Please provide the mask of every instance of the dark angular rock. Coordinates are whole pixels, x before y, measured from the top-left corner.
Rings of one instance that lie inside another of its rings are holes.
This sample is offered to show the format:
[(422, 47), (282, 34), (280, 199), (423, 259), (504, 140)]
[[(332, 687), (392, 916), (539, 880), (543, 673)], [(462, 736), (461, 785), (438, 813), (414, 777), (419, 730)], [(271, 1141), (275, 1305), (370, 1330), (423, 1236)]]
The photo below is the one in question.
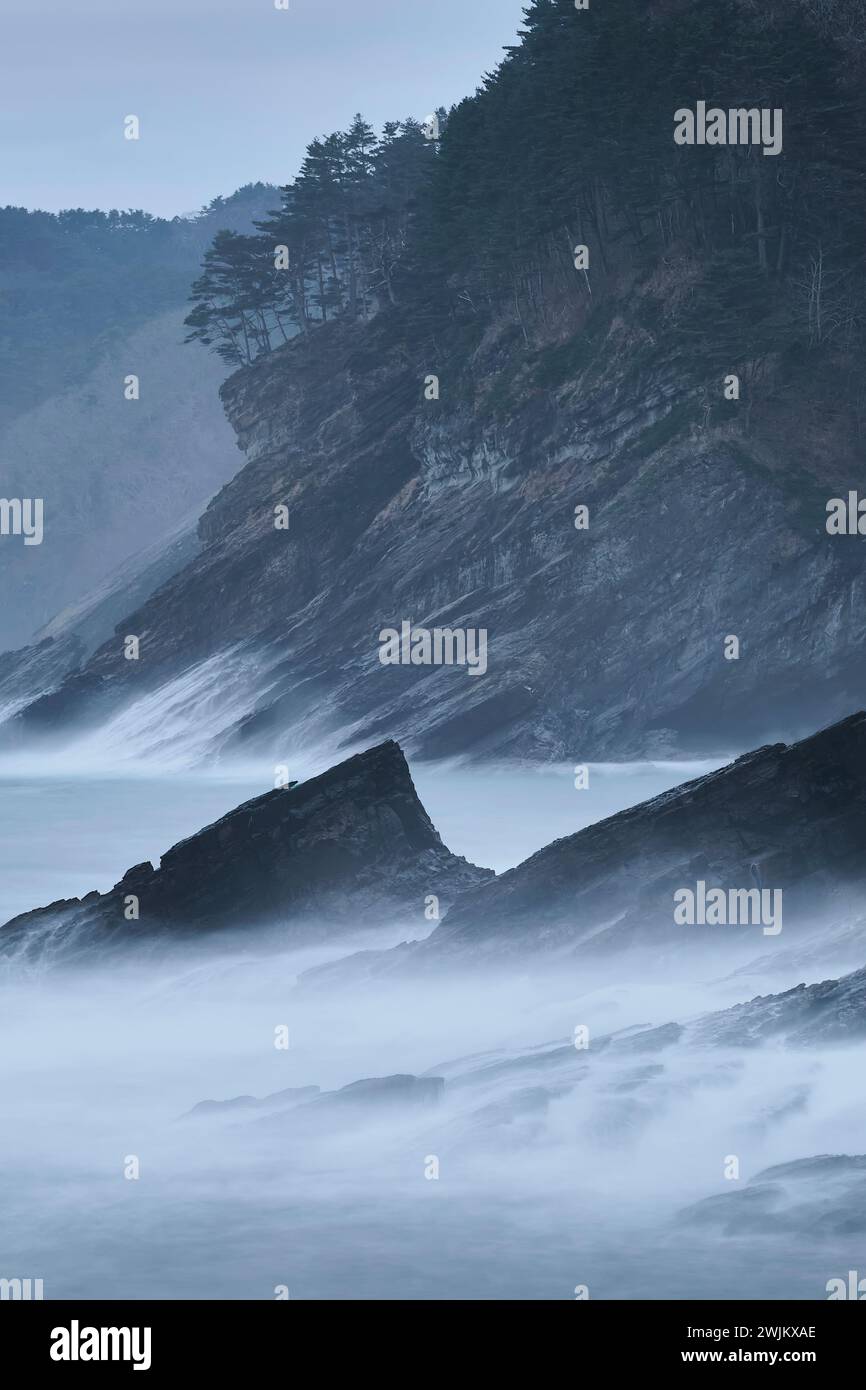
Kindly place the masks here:
[(516, 868), (462, 896), (430, 938), (411, 949), (412, 965), (474, 959), (490, 963), (517, 954), (604, 953), (632, 946), (650, 947), (660, 961), (698, 943), (736, 944), (757, 953), (772, 944), (758, 925), (684, 926), (674, 921), (674, 892), (703, 880), (709, 888), (783, 890), (783, 933), (793, 933), (828, 917), (843, 921), (861, 897), (866, 880), (866, 714), (861, 712), (797, 744), (764, 747), (719, 770), (552, 844)]
[[(16, 918), (0, 930), (0, 956), (23, 956), (46, 964), (136, 942), (152, 943), (167, 935), (177, 939), (219, 929), (279, 925), (291, 941), (334, 935), (393, 920), (409, 919), (422, 923), (425, 895), (436, 894), (446, 906), (462, 889), (494, 876), (453, 855), (443, 844), (417, 796), (406, 761), (398, 745), (390, 741), (354, 757), (300, 786), (272, 791), (241, 806), (164, 854), (157, 870), (149, 864), (137, 865), (108, 893), (62, 903)], [(129, 895), (139, 898), (139, 919), (127, 921), (123, 910)]]

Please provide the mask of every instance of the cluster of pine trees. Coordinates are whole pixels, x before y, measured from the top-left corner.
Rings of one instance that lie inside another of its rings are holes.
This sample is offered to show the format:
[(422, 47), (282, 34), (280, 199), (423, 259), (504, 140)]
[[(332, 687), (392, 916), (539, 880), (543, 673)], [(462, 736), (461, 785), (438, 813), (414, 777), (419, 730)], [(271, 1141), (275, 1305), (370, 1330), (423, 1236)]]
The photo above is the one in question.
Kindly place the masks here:
[[(701, 269), (693, 298), (693, 332), (704, 333), (710, 315), (719, 344), (747, 323), (756, 352), (799, 333), (814, 344), (842, 338), (849, 347), (862, 338), (866, 321), (866, 262), (861, 231), (866, 215), (866, 105), (864, 82), (865, 0), (595, 0), (582, 12), (569, 0), (531, 0), (519, 43), (477, 92), (442, 119), (442, 141), (430, 141), (415, 122), (390, 126), (379, 141), (359, 116), (348, 133), (311, 144), (301, 176), (283, 191), (283, 207), (250, 238), (220, 236), (208, 252), (189, 321), (193, 337), (211, 344), (229, 361), (243, 364), (316, 321), (344, 315), (358, 317), (408, 298), (418, 319), (508, 311), (526, 328), (571, 298), (598, 299), (623, 267), (649, 268), (683, 253)], [(713, 106), (782, 109), (784, 116), (784, 153), (768, 159), (759, 146), (679, 147), (673, 142), (674, 113), (700, 101)], [(574, 256), (578, 244), (589, 249), (589, 270), (577, 275)]]
[[(578, 15), (569, 0), (536, 0), (527, 15), (523, 40), (477, 98), (462, 103), (451, 115), (434, 192), (438, 242), (448, 250), (450, 272), (461, 279), (476, 301), (512, 296), (525, 313), (542, 312), (549, 299), (603, 287), (610, 265), (655, 265), (676, 247), (692, 252), (703, 268), (706, 294), (698, 309), (739, 318), (750, 308), (756, 324), (780, 282), (789, 282), (792, 314), (799, 305), (814, 336), (832, 331), (851, 332), (864, 300), (864, 249), (860, 230), (866, 213), (866, 108), (862, 83), (851, 70), (851, 39), (857, 4), (838, 0), (834, 25), (832, 0), (777, 3), (771, 0), (603, 0)], [(784, 116), (784, 151), (776, 160), (754, 146), (682, 148), (673, 144), (674, 113), (701, 100), (712, 106), (782, 109)], [(592, 268), (587, 279), (573, 274), (572, 249), (578, 244), (589, 245)]]
[(415, 119), (387, 124), (379, 138), (359, 113), (348, 130), (311, 142), (298, 178), (281, 190), (281, 207), (256, 224), (256, 235), (220, 231), (204, 258), (203, 273), (193, 286), (188, 339), (210, 345), (229, 364), (246, 364), (315, 323), (343, 316), (355, 319), (370, 316), (385, 305), (397, 303), (397, 277), (407, 249), (410, 230), (422, 189), (426, 186), (435, 149), (434, 126), (426, 131)]

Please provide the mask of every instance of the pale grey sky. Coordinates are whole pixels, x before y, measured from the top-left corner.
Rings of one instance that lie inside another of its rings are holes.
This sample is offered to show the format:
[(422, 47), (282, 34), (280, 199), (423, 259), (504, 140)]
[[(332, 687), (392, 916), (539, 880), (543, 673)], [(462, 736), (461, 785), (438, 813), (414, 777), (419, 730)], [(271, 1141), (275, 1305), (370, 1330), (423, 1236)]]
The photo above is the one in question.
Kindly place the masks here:
[[(289, 11), (277, 10), (273, 0), (0, 0), (0, 203), (55, 210), (64, 207), (139, 207), (165, 216), (186, 212), (249, 181), (286, 182), (295, 174), (309, 139), (345, 126), (358, 109), (375, 125), (411, 114), (423, 118), (438, 105), (448, 105), (473, 92), (484, 74), (495, 66), (520, 27), (525, 0), (289, 0)], [(124, 116), (139, 116), (142, 136), (138, 142), (123, 139)]]

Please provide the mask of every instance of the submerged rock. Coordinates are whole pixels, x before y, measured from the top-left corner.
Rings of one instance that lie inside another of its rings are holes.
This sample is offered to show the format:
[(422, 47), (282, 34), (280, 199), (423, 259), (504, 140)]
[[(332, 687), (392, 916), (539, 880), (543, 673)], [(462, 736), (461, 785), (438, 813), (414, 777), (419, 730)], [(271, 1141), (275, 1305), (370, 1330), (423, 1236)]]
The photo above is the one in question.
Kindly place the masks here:
[(433, 1076), (420, 1077), (408, 1074), (397, 1074), (381, 1078), (367, 1078), (349, 1084), (336, 1091), (322, 1093), (312, 1104), (317, 1111), (332, 1107), (353, 1106), (429, 1105), (439, 1101), (445, 1089), (445, 1078)]
[(288, 1109), (313, 1099), (321, 1090), (315, 1085), (286, 1089), (261, 1098), (245, 1095), (221, 1101), (207, 1100), (198, 1103), (181, 1118), (186, 1119), (217, 1118), (235, 1117), (239, 1112), (260, 1111), (277, 1111)]
[(866, 1232), (866, 1156), (822, 1155), (775, 1166), (758, 1173), (742, 1188), (705, 1199), (679, 1213), (679, 1222), (684, 1225), (714, 1229), (727, 1236), (776, 1235), (784, 1231), (810, 1237), (856, 1235)]
[(227, 1119), (243, 1122), (249, 1119), (269, 1128), (317, 1126), (321, 1124), (339, 1126), (344, 1118), (353, 1121), (365, 1115), (426, 1108), (437, 1105), (444, 1093), (445, 1081), (441, 1076), (417, 1076), (410, 1074), (396, 1074), (378, 1078), (364, 1078), (332, 1091), (323, 1091), (315, 1085), (287, 1089), (259, 1098), (247, 1095), (221, 1101), (206, 1100), (199, 1103), (183, 1116), (182, 1120)]
[(272, 1114), (258, 1122), (262, 1127), (293, 1133), (299, 1130), (338, 1127), (344, 1124), (353, 1125), (364, 1120), (429, 1109), (438, 1105), (445, 1091), (445, 1079), (439, 1076), (417, 1076), (409, 1074), (396, 1074), (378, 1078), (366, 1078), (348, 1084), (338, 1090), (322, 1092), (301, 1105), (289, 1108), (285, 1113)]

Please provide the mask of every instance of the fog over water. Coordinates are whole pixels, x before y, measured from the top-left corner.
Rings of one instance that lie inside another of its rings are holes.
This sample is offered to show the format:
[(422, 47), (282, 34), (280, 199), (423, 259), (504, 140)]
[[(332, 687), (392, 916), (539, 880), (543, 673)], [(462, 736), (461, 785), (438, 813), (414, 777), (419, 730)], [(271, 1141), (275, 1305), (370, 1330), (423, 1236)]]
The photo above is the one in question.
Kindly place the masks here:
[[(732, 1188), (723, 1176), (726, 1156), (739, 1155), (743, 1185), (763, 1167), (818, 1153), (866, 1153), (862, 1051), (702, 1048), (597, 1055), (567, 1047), (578, 1024), (593, 1036), (690, 1017), (781, 986), (770, 975), (745, 982), (696, 973), (690, 983), (643, 977), (620, 957), (614, 966), (571, 967), (545, 979), (520, 966), (512, 976), (430, 979), (368, 989), (295, 987), (299, 971), (365, 944), (390, 945), (430, 929), (424, 922), (387, 923), (370, 938), (262, 957), (237, 937), (155, 963), (5, 980), (0, 984), (2, 1125), (2, 1277), (44, 1278), (46, 1297), (270, 1298), (284, 1285), (292, 1298), (571, 1299), (580, 1284), (594, 1297), (823, 1298), (826, 1281), (862, 1263), (862, 1233), (828, 1228), (814, 1212), (812, 1236), (805, 1244), (794, 1216), (787, 1232), (727, 1235), (677, 1218), (688, 1205)], [(82, 767), (25, 777), (20, 759), (0, 779), (0, 917), (115, 882), (129, 865), (151, 857), (272, 784), (272, 769), (246, 767), (203, 773), (87, 775)], [(646, 765), (592, 769), (589, 791), (575, 791), (572, 769), (412, 767), (419, 794), (450, 849), (502, 871), (548, 842), (696, 775), (704, 765)], [(318, 1085), (324, 1091), (397, 1073), (446, 1078), (438, 1104), (252, 1109), (181, 1119), (197, 1103)], [(289, 1049), (274, 1048), (275, 1028), (289, 1029)], [(141, 1166), (137, 1181), (123, 1177), (132, 1156)], [(425, 1177), (432, 1156), (439, 1162), (438, 1180)]]

